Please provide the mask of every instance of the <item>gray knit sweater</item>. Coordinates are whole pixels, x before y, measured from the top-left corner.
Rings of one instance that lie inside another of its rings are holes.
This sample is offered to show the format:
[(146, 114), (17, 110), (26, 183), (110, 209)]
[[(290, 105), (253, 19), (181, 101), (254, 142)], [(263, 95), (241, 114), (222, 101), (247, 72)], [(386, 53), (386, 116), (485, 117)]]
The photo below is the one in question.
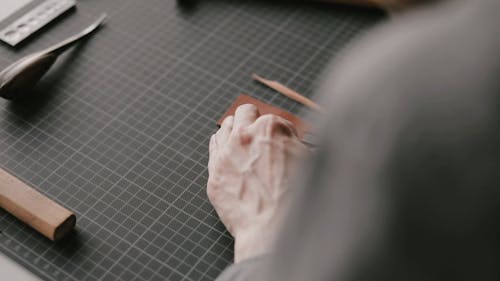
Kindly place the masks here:
[(374, 31), (351, 48), (332, 72), (327, 74), (321, 92), (324, 98), (323, 104), (330, 114), (323, 122), (320, 148), (305, 168), (288, 221), (277, 246), (268, 256), (258, 257), (230, 266), (217, 281), (262, 280), (312, 280), (316, 281), (337, 280), (345, 281), (372, 280), (500, 280), (500, 12), (500, 0), (466, 0), (448, 2), (400, 16)]

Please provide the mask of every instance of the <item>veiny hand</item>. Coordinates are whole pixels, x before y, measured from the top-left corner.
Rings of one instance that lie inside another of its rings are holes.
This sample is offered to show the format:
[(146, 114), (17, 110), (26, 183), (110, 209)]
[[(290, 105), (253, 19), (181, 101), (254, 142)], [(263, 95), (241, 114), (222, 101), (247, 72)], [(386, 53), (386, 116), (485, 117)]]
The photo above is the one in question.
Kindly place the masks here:
[(225, 119), (217, 133), (213, 135), (210, 141), (209, 176), (207, 187), (208, 197), (215, 208), (221, 220), (235, 239), (235, 262), (269, 251), (280, 227), (285, 209), (289, 181), (295, 169), (299, 157), (303, 156), (308, 150), (299, 140), (294, 126), (285, 119), (272, 115), (259, 116), (259, 112), (255, 106), (247, 104), (239, 107), (236, 111), (234, 118), (231, 116)]

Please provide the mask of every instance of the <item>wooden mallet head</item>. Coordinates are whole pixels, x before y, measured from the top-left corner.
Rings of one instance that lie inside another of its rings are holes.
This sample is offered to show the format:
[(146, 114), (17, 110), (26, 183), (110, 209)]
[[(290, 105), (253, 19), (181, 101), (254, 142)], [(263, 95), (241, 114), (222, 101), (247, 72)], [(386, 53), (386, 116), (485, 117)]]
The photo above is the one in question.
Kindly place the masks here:
[(74, 227), (76, 223), (76, 218), (75, 214), (47, 197), (6, 171), (0, 168), (0, 207), (4, 209), (15, 217), (29, 225), (43, 235), (53, 241), (57, 241), (67, 235)]

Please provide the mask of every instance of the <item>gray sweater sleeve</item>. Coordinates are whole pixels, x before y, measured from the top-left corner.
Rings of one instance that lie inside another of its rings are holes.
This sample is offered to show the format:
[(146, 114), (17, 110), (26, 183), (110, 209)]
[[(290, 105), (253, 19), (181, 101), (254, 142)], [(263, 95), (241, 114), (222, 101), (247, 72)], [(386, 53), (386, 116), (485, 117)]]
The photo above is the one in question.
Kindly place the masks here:
[(313, 281), (446, 280), (499, 280), (500, 243), (498, 239), (500, 207), (500, 123), (499, 90), (500, 64), (498, 52), (500, 44), (500, 0), (464, 1), (456, 0), (405, 16), (373, 32), (351, 49), (333, 72), (327, 75), (322, 92), (326, 100), (323, 104), (329, 112), (322, 125), (321, 145), (313, 158), (304, 167), (289, 218), (272, 258), (251, 260), (228, 268), (218, 281), (249, 280), (296, 281), (309, 280)]

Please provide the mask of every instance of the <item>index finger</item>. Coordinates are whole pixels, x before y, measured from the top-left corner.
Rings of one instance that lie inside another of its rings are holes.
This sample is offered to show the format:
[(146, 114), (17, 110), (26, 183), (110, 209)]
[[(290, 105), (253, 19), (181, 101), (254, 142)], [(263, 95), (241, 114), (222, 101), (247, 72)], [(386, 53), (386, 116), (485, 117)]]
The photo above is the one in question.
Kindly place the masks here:
[(255, 122), (255, 121), (259, 116), (260, 115), (258, 110), (256, 106), (252, 104), (244, 104), (242, 105), (241, 105), (237, 108), (234, 116), (233, 127), (234, 130), (238, 130), (251, 124)]

